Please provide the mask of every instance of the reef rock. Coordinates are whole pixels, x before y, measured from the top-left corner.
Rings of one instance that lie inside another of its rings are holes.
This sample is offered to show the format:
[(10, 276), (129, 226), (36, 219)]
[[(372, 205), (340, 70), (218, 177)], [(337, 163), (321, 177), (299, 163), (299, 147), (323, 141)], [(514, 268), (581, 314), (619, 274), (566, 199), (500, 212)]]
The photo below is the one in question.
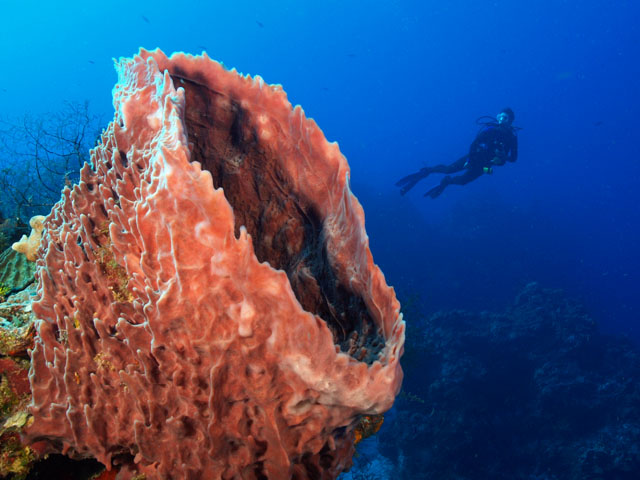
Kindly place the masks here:
[(582, 305), (566, 298), (562, 291), (546, 289), (532, 282), (522, 290), (511, 307), (502, 313), (456, 311), (440, 312), (411, 325), (415, 328), (403, 364), (409, 380), (404, 387), (408, 391), (394, 409), (394, 416), (378, 438), (381, 454), (396, 461), (395, 479), (433, 478), (448, 480), (494, 479), (499, 480), (528, 479), (535, 480), (636, 479), (640, 470), (640, 350), (627, 339), (603, 335)]
[(32, 309), (32, 303), (36, 294), (36, 290), (34, 285), (30, 285), (27, 289), (8, 297), (6, 301), (0, 303), (0, 356), (17, 356), (28, 357), (27, 350), (33, 346), (34, 328), (35, 319)]
[(114, 90), (115, 117), (92, 152), (92, 167), (84, 166), (79, 184), (68, 190), (47, 218), (37, 268), (39, 298), (32, 307), (39, 318), (30, 374), (33, 422), (24, 439), (76, 458), (94, 457), (109, 468), (118, 465), (120, 479), (143, 473), (149, 478), (196, 479), (332, 479), (351, 465), (355, 425), (362, 414), (376, 415), (390, 408), (400, 387), (404, 329), (398, 301), (371, 257), (361, 206), (349, 190), (347, 164), (336, 144), (328, 143), (319, 128), (297, 107), (292, 109), (281, 87), (226, 70), (210, 58), (142, 51), (136, 57), (118, 61), (119, 82)]
[[(36, 288), (32, 285), (27, 289), (11, 296), (0, 304), (0, 477), (24, 478), (36, 458), (31, 448), (21, 443), (19, 434), (29, 418), (27, 410), (30, 399), (30, 388), (28, 374), (30, 365), (26, 351), (33, 346), (34, 320), (31, 306)], [(23, 255), (15, 253), (24, 259)]]
[(28, 370), (29, 364), (27, 359), (0, 356), (0, 478), (24, 478), (29, 471), (36, 457), (30, 447), (22, 444), (19, 435), (20, 430), (28, 421), (27, 405), (30, 397), (29, 390)]

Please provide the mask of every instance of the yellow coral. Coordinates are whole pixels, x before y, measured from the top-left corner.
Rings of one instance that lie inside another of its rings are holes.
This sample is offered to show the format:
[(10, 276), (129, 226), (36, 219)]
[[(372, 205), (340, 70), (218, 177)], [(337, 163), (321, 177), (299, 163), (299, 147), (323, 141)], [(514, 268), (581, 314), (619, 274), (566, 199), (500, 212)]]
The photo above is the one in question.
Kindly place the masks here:
[(31, 218), (29, 223), (32, 229), (30, 236), (28, 238), (24, 234), (20, 240), (12, 245), (13, 250), (23, 253), (29, 261), (35, 262), (42, 235), (44, 228), (44, 224), (45, 216), (39, 215)]
[(0, 302), (4, 302), (6, 298), (6, 296), (11, 290), (11, 288), (2, 284), (0, 284)]
[(22, 444), (16, 435), (3, 437), (3, 441), (0, 447), (0, 476), (4, 477), (10, 475), (16, 480), (25, 479), (36, 457), (32, 449)]

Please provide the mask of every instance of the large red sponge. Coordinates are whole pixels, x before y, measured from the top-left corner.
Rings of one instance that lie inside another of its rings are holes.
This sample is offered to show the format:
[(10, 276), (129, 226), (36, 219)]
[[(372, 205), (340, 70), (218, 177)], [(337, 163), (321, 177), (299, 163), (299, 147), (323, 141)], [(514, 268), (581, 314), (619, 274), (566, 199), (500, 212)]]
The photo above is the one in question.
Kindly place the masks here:
[(82, 172), (79, 184), (67, 190), (46, 220), (37, 271), (40, 298), (32, 308), (39, 318), (30, 374), (33, 422), (25, 437), (32, 442), (44, 440), (49, 449), (77, 457), (95, 457), (109, 468), (118, 465), (120, 479), (143, 473), (149, 478), (194, 479), (332, 479), (351, 465), (355, 424), (362, 414), (378, 414), (390, 408), (400, 387), (404, 328), (396, 296), (371, 258), (361, 206), (349, 190), (347, 161), (300, 107), (292, 108), (282, 88), (228, 70), (207, 57), (142, 51), (136, 57), (118, 61), (119, 81), (114, 90), (115, 116)]

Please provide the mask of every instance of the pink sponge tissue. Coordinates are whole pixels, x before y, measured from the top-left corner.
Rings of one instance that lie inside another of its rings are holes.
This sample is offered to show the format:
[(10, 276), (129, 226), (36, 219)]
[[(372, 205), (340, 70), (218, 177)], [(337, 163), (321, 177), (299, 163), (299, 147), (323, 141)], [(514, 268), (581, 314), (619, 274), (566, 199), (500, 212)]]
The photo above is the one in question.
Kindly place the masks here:
[(68, 189), (47, 218), (37, 263), (38, 297), (32, 308), (38, 318), (30, 375), (33, 421), (26, 431), (24, 440), (76, 458), (94, 457), (124, 479), (143, 474), (149, 479), (333, 479), (351, 466), (355, 426), (362, 415), (380, 414), (390, 408), (401, 386), (404, 325), (396, 296), (371, 258), (362, 207), (349, 190), (349, 168), (336, 143), (329, 143), (313, 120), (307, 119), (299, 106), (293, 109), (281, 87), (230, 71), (208, 57), (140, 50), (137, 56), (117, 62), (119, 80), (114, 90), (115, 115), (81, 173), (80, 183)]

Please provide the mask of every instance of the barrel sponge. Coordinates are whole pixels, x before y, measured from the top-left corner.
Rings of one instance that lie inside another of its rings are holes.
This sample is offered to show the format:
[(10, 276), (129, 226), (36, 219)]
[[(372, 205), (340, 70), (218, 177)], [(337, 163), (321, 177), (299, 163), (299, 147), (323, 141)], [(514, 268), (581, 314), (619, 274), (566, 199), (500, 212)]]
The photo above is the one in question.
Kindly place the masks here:
[(292, 108), (282, 88), (228, 70), (208, 57), (140, 50), (137, 56), (117, 61), (119, 80), (114, 90), (115, 117), (103, 134), (77, 185), (67, 189), (44, 223), (43, 254), (37, 259), (38, 299), (32, 307), (39, 319), (30, 373), (33, 423), (26, 429), (25, 440), (75, 458), (94, 457), (126, 479), (143, 473), (148, 478), (332, 479), (351, 466), (355, 426), (362, 415), (380, 414), (390, 408), (401, 386), (404, 326), (398, 301), (371, 257), (362, 208), (348, 188), (349, 168), (337, 145), (326, 141), (321, 130), (298, 107)]

